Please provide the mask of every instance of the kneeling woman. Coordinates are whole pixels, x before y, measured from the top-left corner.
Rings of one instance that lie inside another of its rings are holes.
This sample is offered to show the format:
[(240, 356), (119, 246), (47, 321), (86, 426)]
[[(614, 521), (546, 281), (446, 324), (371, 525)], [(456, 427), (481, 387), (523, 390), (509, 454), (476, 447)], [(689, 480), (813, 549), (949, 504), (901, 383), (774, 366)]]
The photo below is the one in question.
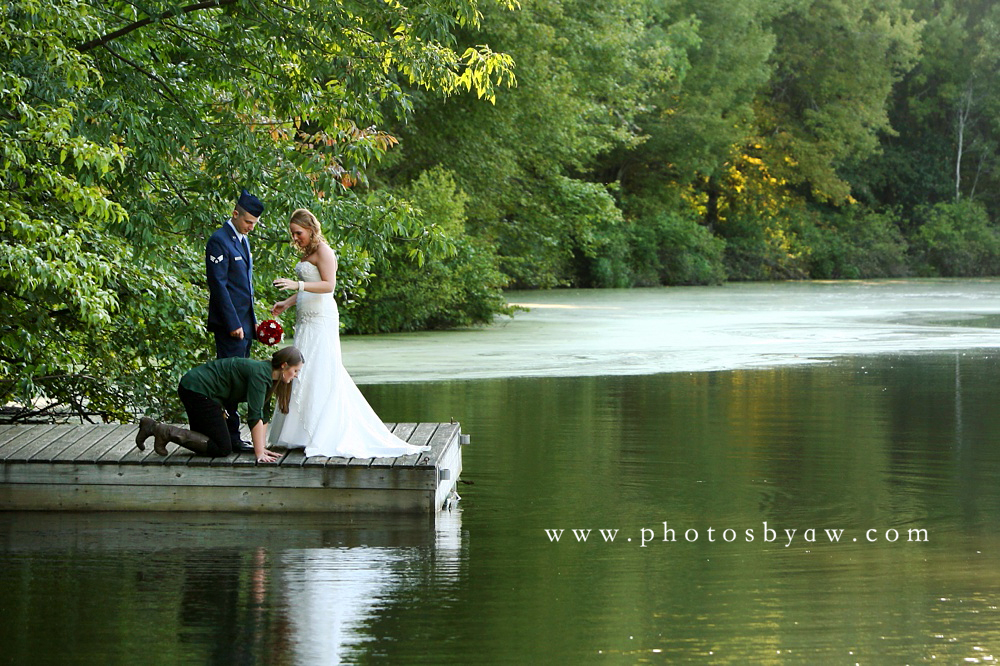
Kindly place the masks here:
[(279, 455), (265, 448), (265, 424), (263, 420), (264, 411), (272, 393), (276, 396), (278, 409), (283, 413), (287, 413), (292, 380), (297, 376), (303, 364), (303, 355), (294, 347), (286, 347), (274, 353), (270, 362), (236, 357), (217, 359), (196, 367), (186, 373), (179, 382), (178, 393), (187, 413), (190, 430), (159, 423), (147, 417), (140, 420), (136, 443), (139, 450), (145, 450), (145, 440), (154, 435), (154, 451), (161, 456), (167, 455), (166, 443), (173, 442), (201, 455), (214, 456), (228, 455), (232, 450), (223, 404), (247, 402), (247, 423), (250, 428), (255, 457), (258, 462), (275, 462)]

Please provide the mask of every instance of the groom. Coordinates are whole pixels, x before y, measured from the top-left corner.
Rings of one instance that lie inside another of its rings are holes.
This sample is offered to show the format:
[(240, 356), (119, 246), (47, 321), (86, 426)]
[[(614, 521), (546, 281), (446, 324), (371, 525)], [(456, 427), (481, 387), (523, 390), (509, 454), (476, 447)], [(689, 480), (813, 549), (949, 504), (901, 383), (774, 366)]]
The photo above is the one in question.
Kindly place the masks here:
[[(256, 225), (265, 207), (257, 197), (242, 189), (231, 218), (209, 238), (206, 248), (206, 275), (210, 293), (207, 329), (214, 333), (217, 358), (249, 357), (251, 345), (255, 336), (256, 322), (253, 305), (252, 260), (247, 237)], [(253, 447), (240, 439), (237, 403), (223, 405), (229, 415), (227, 423), (234, 452), (253, 452)]]

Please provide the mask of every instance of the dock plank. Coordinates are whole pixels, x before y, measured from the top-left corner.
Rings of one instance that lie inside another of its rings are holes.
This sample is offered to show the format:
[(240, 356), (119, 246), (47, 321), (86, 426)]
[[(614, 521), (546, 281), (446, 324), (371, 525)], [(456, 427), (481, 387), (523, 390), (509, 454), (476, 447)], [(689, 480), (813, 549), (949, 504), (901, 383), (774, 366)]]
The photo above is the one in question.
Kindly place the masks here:
[(19, 434), (21, 428), (28, 427), (26, 426), (11, 424), (0, 425), (0, 446), (2, 446), (11, 440)]
[(398, 437), (398, 438), (408, 442), (410, 437), (416, 428), (417, 424), (415, 423), (397, 423), (391, 432)]
[[(248, 462), (256, 463), (256, 459), (254, 453), (237, 453), (233, 452), (226, 456), (220, 456), (211, 458), (199, 457), (194, 457), (188, 463), (195, 466), (220, 467), (230, 467), (237, 463), (244, 464)], [(253, 443), (249, 429), (245, 423), (241, 423), (240, 430), (241, 440)]]
[[(389, 429), (396, 437), (406, 442), (414, 431), (417, 424), (413, 423), (401, 423), (395, 424)], [(369, 459), (369, 466), (378, 467), (391, 467), (395, 462), (398, 456), (391, 456), (387, 457), (377, 457)]]
[(198, 464), (211, 467), (232, 467), (237, 460), (242, 456), (248, 457), (248, 459), (252, 459), (254, 454), (248, 453), (232, 453), (228, 455), (210, 458), (205, 459), (207, 463), (204, 461)]
[(98, 458), (102, 462), (117, 462), (121, 464), (144, 464), (164, 458), (156, 454), (153, 445), (153, 438), (147, 440), (145, 451), (141, 451), (135, 446), (134, 437), (137, 431), (135, 427), (122, 426), (117, 443)]
[(20, 430), (13, 438), (6, 442), (0, 452), (0, 462), (5, 462), (9, 459), (13, 458), (20, 450), (39, 440), (48, 443), (54, 440), (53, 433), (60, 433), (66, 429), (66, 426), (57, 426), (49, 424), (37, 426), (19, 426)]
[(49, 431), (49, 436), (39, 437), (6, 458), (6, 462), (25, 462), (39, 455), (43, 458), (47, 455), (58, 455), (63, 451), (74, 444), (84, 433), (92, 429), (85, 426), (65, 426), (62, 432)]
[(93, 437), (85, 436), (80, 439), (74, 449), (80, 451), (73, 460), (77, 462), (91, 462), (96, 463), (101, 455), (124, 439), (128, 440), (134, 446), (134, 441), (137, 430), (123, 425), (110, 425), (99, 428), (104, 434), (92, 442), (88, 443)]
[(135, 439), (138, 429), (133, 426), (122, 425), (116, 428), (110, 435), (99, 442), (99, 446), (93, 447), (85, 452), (81, 462), (85, 459), (97, 463), (122, 463), (129, 456), (128, 461), (138, 463), (147, 457), (156, 455), (153, 451), (153, 439), (149, 438), (145, 443), (146, 451), (140, 451), (135, 444)]
[[(407, 440), (409, 444), (416, 446), (427, 446), (439, 425), (435, 423), (422, 423), (417, 425), (414, 431)], [(418, 465), (426, 465), (429, 460), (426, 452), (421, 452), (398, 457), (393, 463), (392, 467), (412, 467)]]
[(280, 466), (292, 467), (294, 466), (301, 467), (306, 459), (303, 449), (289, 449), (279, 462)]
[(283, 468), (273, 464), (262, 464), (249, 468), (233, 467), (201, 468), (180, 464), (145, 465), (57, 462), (52, 463), (4, 465), (2, 478), (9, 483), (47, 483), (63, 477), (71, 482), (98, 485), (123, 485), (143, 488), (154, 485), (214, 487), (301, 488), (315, 488), (334, 487), (348, 488), (428, 490), (434, 487), (433, 479), (417, 470), (377, 470), (365, 468), (328, 468), (319, 473), (301, 468)]
[(441, 461), (445, 448), (460, 434), (460, 426), (456, 423), (454, 424), (448, 423), (439, 424), (429, 442), (431, 449), (427, 454), (429, 460)]
[[(93, 426), (77, 426), (50, 443), (46, 446), (40, 448), (30, 455), (29, 460), (33, 462), (45, 462), (71, 459), (73, 451), (86, 448), (107, 438), (116, 428), (112, 425), (95, 425)], [(23, 449), (20, 453), (26, 453)]]
[[(168, 455), (163, 458), (163, 462), (167, 464), (181, 464), (186, 465), (197, 459), (205, 459), (205, 456), (201, 456), (182, 446), (175, 444), (168, 453)], [(143, 462), (149, 462), (147, 460)]]
[[(405, 440), (414, 429), (417, 424), (409, 423), (385, 423), (386, 428), (398, 438)], [(358, 465), (382, 467), (387, 466), (391, 466), (396, 457), (392, 456), (390, 457), (376, 457), (360, 459), (354, 464)]]
[(139, 451), (135, 444), (136, 424), (108, 425), (103, 424), (10, 426), (0, 427), (0, 510), (156, 510), (349, 511), (386, 510), (439, 512), (442, 494), (452, 489), (443, 485), (453, 474), (438, 472), (433, 455), (448, 456), (449, 469), (461, 469), (455, 461), (459, 429), (457, 424), (407, 423), (387, 425), (411, 443), (433, 447), (414, 462), (413, 455), (382, 459), (382, 465), (372, 466), (372, 459), (306, 457), (303, 449), (285, 450), (275, 464), (257, 464), (252, 454), (237, 454), (215, 459), (197, 455), (172, 443), (169, 456), (156, 456), (149, 439), (146, 451)]
[(261, 513), (290, 511), (319, 513), (346, 512), (413, 514), (437, 513), (437, 509), (427, 509), (437, 501), (433, 491), (388, 492), (380, 489), (290, 488), (277, 492), (272, 488), (216, 487), (176, 487), (157, 485), (137, 489), (131, 486), (109, 486), (99, 487), (83, 484), (32, 484), (17, 486), (0, 484), (0, 507), (32, 508), (41, 511), (176, 511)]
[(350, 458), (337, 456), (333, 457), (319, 456), (313, 456), (311, 457), (307, 457), (303, 462), (303, 466), (310, 467), (348, 467), (351, 460)]
[[(345, 460), (347, 465), (357, 467), (371, 467), (373, 463), (377, 458), (367, 457), (353, 457)], [(400, 423), (398, 424), (385, 424), (387, 428), (392, 432), (398, 430), (402, 432), (409, 433), (416, 427), (416, 423)]]

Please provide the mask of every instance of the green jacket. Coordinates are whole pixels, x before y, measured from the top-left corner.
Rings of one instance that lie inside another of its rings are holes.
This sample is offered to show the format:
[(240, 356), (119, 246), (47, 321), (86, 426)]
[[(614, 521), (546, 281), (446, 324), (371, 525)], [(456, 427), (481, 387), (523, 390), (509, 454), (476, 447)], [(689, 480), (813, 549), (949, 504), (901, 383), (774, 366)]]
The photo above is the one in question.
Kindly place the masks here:
[(251, 428), (264, 419), (265, 396), (273, 384), (271, 365), (269, 361), (261, 361), (244, 358), (233, 357), (214, 360), (189, 370), (180, 381), (180, 386), (214, 400), (220, 404), (246, 402), (248, 406), (247, 411), (247, 425)]

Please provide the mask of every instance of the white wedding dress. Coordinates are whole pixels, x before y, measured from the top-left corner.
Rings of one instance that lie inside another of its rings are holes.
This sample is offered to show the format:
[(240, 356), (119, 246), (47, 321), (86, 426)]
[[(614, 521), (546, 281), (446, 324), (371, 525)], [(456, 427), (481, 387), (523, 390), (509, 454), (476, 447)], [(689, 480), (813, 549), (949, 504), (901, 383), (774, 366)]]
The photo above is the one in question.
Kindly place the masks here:
[[(288, 414), (282, 414), (276, 407), (269, 432), (269, 444), (292, 448), (305, 448), (305, 456), (354, 457), (358, 458), (391, 457), (427, 451), (429, 447), (413, 446), (391, 434), (370, 406), (343, 365), (339, 333), (339, 313), (332, 293), (319, 294), (301, 291), (297, 294), (294, 344), (304, 355), (304, 364), (297, 378), (293, 383)], [(310, 282), (321, 281), (319, 270), (314, 264), (302, 261), (295, 268), (299, 280)]]

